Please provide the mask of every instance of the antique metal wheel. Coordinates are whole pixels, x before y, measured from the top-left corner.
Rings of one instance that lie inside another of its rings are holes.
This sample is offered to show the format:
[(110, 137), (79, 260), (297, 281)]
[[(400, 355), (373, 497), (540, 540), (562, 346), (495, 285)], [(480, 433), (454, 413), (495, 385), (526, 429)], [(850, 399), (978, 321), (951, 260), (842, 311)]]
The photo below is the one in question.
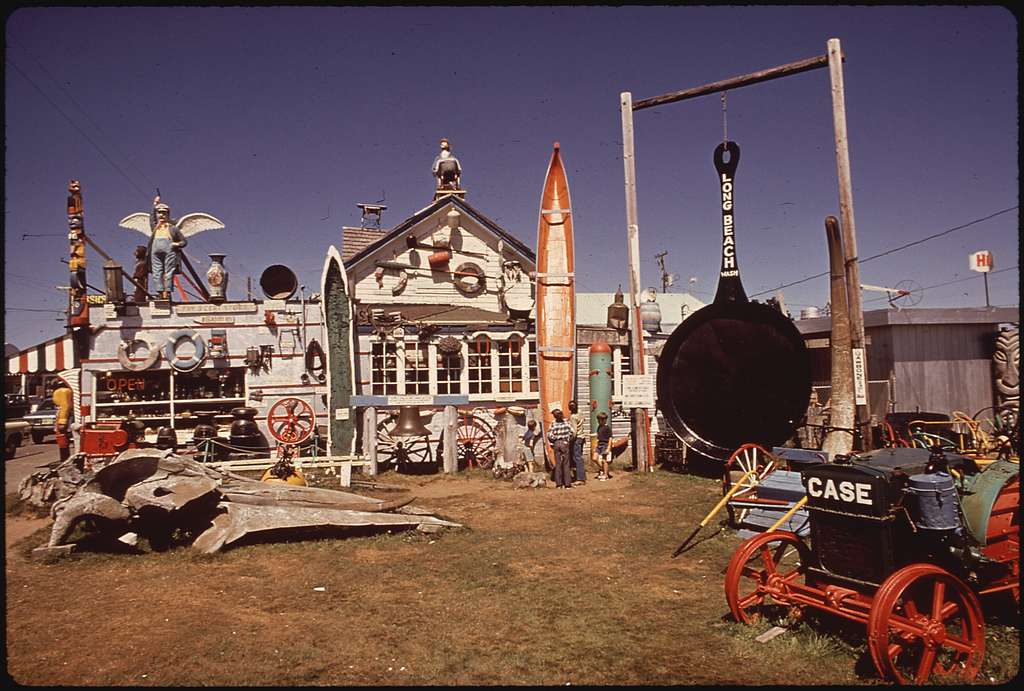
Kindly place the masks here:
[(305, 400), (293, 397), (287, 397), (279, 400), (272, 406), (267, 415), (267, 426), (272, 436), (279, 442), (289, 444), (298, 444), (306, 440), (312, 433), (315, 427), (315, 415), (311, 406)]
[(405, 436), (393, 434), (399, 419), (397, 413), (391, 413), (377, 424), (377, 448), (378, 462), (403, 471), (411, 470), (417, 464), (433, 464), (434, 460), (431, 455), (428, 435), (416, 436)]
[(726, 599), (733, 616), (738, 622), (750, 624), (758, 620), (763, 616), (793, 609), (794, 605), (787, 600), (788, 586), (804, 576), (810, 557), (810, 550), (796, 534), (784, 530), (756, 535), (742, 543), (732, 557), (726, 570), (725, 587)]
[[(737, 448), (726, 461), (723, 468), (722, 484), (723, 497), (733, 487), (734, 482), (742, 482), (743, 486), (733, 494), (733, 498), (753, 498), (756, 494), (756, 488), (760, 481), (776, 469), (778, 464), (778, 459), (761, 446), (754, 443), (748, 443)], [(727, 502), (727, 510), (731, 525), (739, 525), (747, 514), (748, 509), (737, 507)], [(743, 479), (748, 472), (753, 473)]]
[(976, 595), (961, 580), (936, 565), (919, 563), (904, 567), (887, 578), (877, 591), (868, 619), (868, 642), (871, 655), (878, 670), (888, 680), (903, 684), (924, 684), (934, 677), (961, 683), (970, 682), (979, 671), (984, 655), (984, 624), (980, 603)]
[(481, 418), (472, 414), (462, 414), (456, 429), (456, 453), (459, 468), (478, 466), (486, 469), (493, 465), (494, 460), (496, 440), (492, 428)]

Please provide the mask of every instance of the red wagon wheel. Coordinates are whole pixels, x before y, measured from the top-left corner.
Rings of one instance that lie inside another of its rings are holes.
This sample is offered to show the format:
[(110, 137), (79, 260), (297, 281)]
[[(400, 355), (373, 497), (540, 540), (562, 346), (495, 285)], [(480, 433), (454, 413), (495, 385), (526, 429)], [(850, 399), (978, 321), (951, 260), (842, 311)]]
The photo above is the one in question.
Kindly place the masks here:
[(885, 678), (898, 683), (926, 684), (933, 675), (961, 683), (971, 681), (979, 671), (984, 655), (984, 625), (981, 607), (977, 597), (961, 580), (936, 565), (919, 563), (907, 566), (890, 575), (878, 589), (868, 618), (868, 644), (876, 667)]
[[(776, 469), (778, 464), (777, 458), (770, 453), (763, 447), (755, 443), (748, 443), (742, 445), (733, 452), (724, 464), (722, 481), (723, 487), (723, 497), (732, 487), (735, 481), (752, 471), (754, 473), (743, 480), (743, 487), (739, 489), (732, 496), (736, 498), (753, 497), (756, 493), (756, 488), (760, 481)], [(739, 508), (727, 503), (727, 509), (731, 525), (739, 525), (749, 509)]]
[(484, 468), (489, 468), (493, 465), (496, 439), (492, 429), (485, 421), (474, 415), (468, 414), (461, 417), (456, 432), (456, 453), (459, 467), (470, 467), (474, 465)]
[(734, 617), (738, 622), (750, 624), (771, 612), (770, 605), (782, 605), (787, 611), (795, 606), (787, 598), (790, 584), (801, 578), (805, 573), (810, 560), (810, 550), (796, 534), (784, 531), (758, 534), (742, 543), (731, 559), (726, 572), (725, 585), (726, 600)]
[(315, 424), (315, 417), (312, 407), (304, 400), (293, 397), (287, 397), (279, 400), (273, 405), (268, 413), (267, 420), (268, 429), (273, 437), (279, 442), (289, 444), (297, 444), (306, 440), (313, 431)]

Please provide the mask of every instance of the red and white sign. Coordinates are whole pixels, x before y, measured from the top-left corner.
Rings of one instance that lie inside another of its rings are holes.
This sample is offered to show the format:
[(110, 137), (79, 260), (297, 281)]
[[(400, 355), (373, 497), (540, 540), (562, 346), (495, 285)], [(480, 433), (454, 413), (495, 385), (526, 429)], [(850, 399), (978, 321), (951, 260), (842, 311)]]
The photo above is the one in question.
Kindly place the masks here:
[(992, 252), (985, 250), (973, 252), (969, 257), (970, 270), (980, 272), (990, 272), (994, 266)]

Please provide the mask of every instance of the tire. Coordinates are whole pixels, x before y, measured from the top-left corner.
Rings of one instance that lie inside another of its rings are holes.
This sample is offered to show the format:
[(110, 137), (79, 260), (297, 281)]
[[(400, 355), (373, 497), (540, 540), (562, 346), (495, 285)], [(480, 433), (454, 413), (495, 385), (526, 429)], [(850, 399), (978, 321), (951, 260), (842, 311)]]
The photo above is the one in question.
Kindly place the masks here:
[(35, 444), (40, 444), (44, 443), (46, 435), (45, 431), (31, 431), (31, 438)]
[(15, 457), (18, 448), (21, 442), (21, 434), (16, 434), (7, 440), (5, 446), (5, 459), (9, 460)]

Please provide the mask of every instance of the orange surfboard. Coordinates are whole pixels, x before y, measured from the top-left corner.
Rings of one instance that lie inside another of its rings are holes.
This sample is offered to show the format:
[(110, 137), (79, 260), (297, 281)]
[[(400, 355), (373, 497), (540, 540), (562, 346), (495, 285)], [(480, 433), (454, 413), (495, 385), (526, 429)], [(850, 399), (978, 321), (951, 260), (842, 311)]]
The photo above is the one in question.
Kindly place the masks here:
[(553, 456), (546, 435), (553, 421), (552, 404), (558, 404), (567, 420), (569, 416), (568, 403), (574, 399), (576, 370), (575, 349), (575, 294), (573, 225), (568, 183), (560, 155), (559, 145), (556, 141), (544, 184), (539, 216), (538, 233), (536, 283), (536, 341), (537, 345), (540, 400), (545, 436), (545, 447), (552, 462)]

